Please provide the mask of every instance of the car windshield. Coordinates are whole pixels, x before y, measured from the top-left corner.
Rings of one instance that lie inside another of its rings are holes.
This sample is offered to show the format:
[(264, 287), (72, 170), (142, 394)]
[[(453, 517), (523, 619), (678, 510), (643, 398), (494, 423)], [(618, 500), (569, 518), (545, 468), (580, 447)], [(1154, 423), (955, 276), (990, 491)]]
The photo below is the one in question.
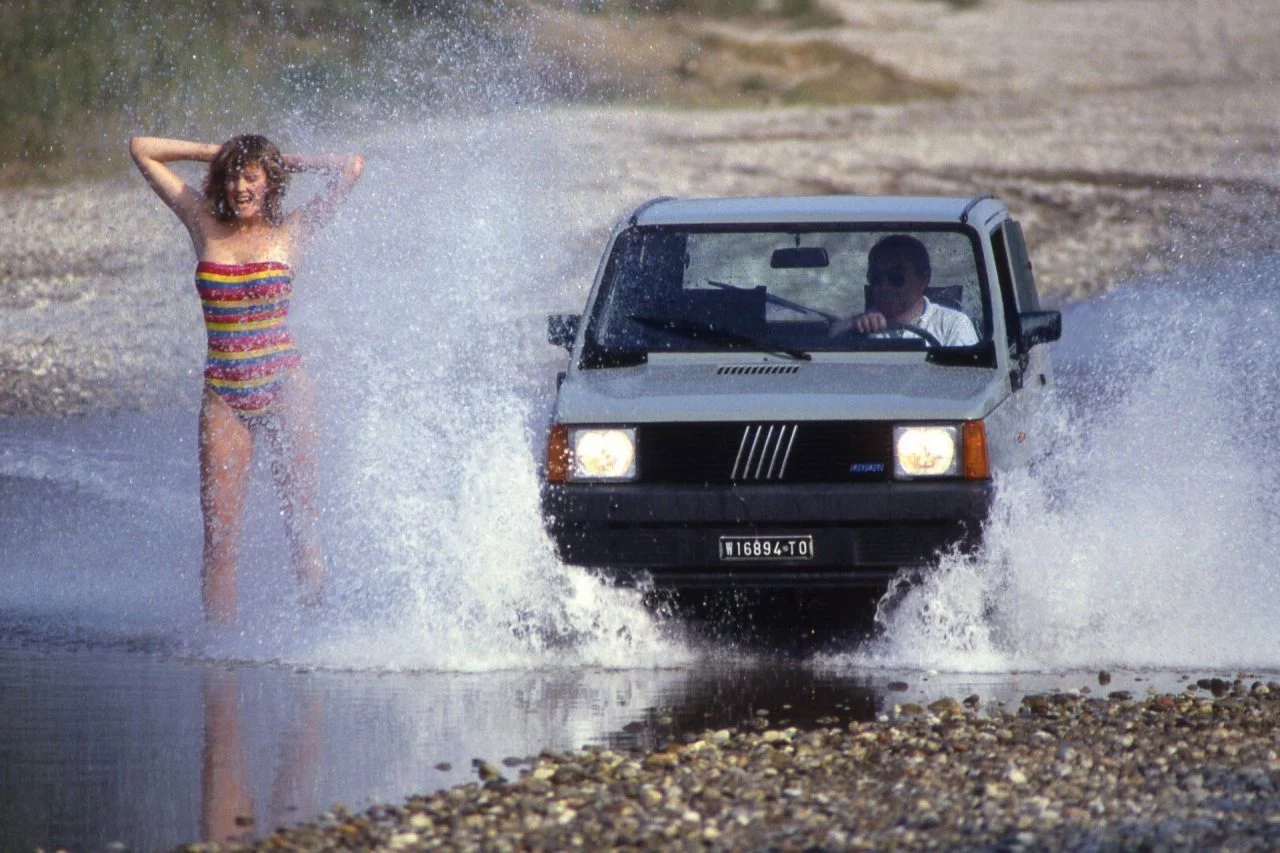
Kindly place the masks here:
[(985, 289), (971, 233), (965, 230), (719, 230), (633, 227), (618, 234), (587, 327), (584, 366), (634, 362), (653, 352), (761, 351), (802, 359), (819, 352), (972, 348), (989, 337)]

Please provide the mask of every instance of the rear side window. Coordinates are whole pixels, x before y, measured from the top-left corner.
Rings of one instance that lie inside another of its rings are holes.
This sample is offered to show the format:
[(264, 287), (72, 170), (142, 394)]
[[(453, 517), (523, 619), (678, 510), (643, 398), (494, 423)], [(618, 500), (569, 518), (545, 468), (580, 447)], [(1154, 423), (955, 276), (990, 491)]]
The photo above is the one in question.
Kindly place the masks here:
[(1015, 220), (1005, 220), (990, 234), (1002, 299), (1005, 310), (1008, 339), (1011, 346), (1019, 339), (1021, 331), (1018, 313), (1041, 310), (1032, 267), (1020, 225)]
[(1020, 224), (1013, 220), (1007, 220), (997, 229), (1007, 253), (1007, 261), (1017, 305), (1019, 311), (1036, 311), (1041, 310), (1031, 261), (1028, 253)]

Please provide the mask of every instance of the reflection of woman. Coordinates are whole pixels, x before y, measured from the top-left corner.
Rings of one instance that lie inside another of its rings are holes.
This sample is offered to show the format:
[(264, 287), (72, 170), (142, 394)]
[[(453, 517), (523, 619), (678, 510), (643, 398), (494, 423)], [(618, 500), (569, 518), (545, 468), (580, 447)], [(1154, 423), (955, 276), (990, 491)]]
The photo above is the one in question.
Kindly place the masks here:
[(201, 832), (204, 839), (220, 843), (225, 843), (246, 833), (254, 815), (251, 786), (239, 716), (239, 695), (235, 672), (209, 671), (205, 673), (203, 688), (204, 726), (204, 747), (202, 751), (201, 790)]
[[(203, 839), (219, 844), (249, 840), (256, 834), (257, 818), (252, 793), (253, 787), (241, 718), (238, 678), (236, 671), (212, 668), (203, 673), (204, 739), (201, 773), (201, 830)], [(316, 813), (315, 792), (322, 746), (323, 695), (316, 690), (303, 697), (303, 703), (289, 728), (282, 733), (281, 749), (265, 826), (277, 826), (292, 816), (306, 817)]]
[[(362, 173), (363, 159), (357, 155), (319, 156), (284, 155), (264, 137), (243, 134), (219, 145), (139, 136), (130, 141), (130, 153), (151, 187), (186, 226), (198, 259), (196, 279), (208, 335), (208, 355), (199, 424), (201, 499), (204, 522), (202, 595), (206, 619), (217, 624), (233, 625), (237, 610), (236, 562), (243, 507), (255, 437), (265, 436), (274, 454), (272, 473), (281, 502), (294, 572), (302, 587), (304, 604), (319, 604), (327, 570), (319, 547), (315, 499), (315, 401), (313, 389), (286, 325), (293, 270), (308, 239), (327, 222)], [(286, 216), (280, 209), (290, 171), (330, 171), (334, 176), (324, 193)], [(192, 188), (168, 165), (179, 160), (210, 163), (201, 193)]]

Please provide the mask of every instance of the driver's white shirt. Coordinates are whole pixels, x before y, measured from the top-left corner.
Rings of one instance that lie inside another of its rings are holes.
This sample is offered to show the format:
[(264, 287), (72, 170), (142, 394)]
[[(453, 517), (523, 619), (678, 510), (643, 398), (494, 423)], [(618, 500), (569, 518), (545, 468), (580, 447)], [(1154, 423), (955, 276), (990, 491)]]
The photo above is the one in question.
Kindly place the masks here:
[(971, 319), (961, 311), (933, 303), (926, 297), (921, 315), (913, 322), (909, 324), (933, 335), (942, 346), (970, 346), (978, 343), (979, 339)]

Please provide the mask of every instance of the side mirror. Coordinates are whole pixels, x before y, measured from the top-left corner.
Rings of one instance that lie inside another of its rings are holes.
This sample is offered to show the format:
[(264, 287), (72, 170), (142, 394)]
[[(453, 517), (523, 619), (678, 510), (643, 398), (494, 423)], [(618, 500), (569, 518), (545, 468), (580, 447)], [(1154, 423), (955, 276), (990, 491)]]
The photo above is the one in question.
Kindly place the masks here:
[(1061, 313), (1057, 311), (1020, 312), (1018, 318), (1020, 326), (1019, 347), (1021, 351), (1026, 351), (1038, 344), (1057, 341), (1061, 338), (1062, 330), (1062, 320)]
[(547, 338), (549, 343), (563, 347), (571, 351), (573, 343), (576, 338), (580, 322), (582, 316), (575, 314), (550, 314), (547, 319)]

